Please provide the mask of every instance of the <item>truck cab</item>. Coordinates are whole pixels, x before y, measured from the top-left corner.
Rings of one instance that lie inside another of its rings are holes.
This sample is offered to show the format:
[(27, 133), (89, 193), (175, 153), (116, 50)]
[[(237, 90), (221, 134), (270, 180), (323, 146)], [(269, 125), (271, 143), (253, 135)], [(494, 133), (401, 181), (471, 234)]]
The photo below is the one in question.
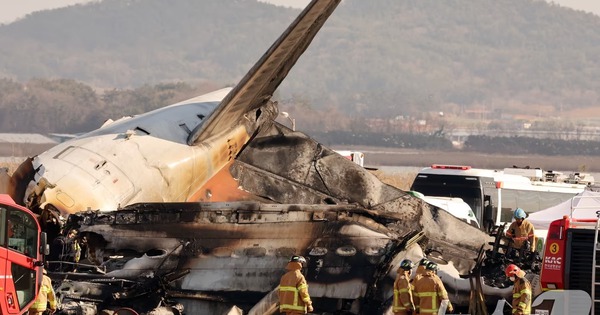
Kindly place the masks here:
[(575, 219), (570, 216), (564, 216), (563, 218), (552, 222), (548, 230), (540, 278), (541, 286), (543, 292), (558, 290), (558, 292), (583, 291), (590, 295), (592, 310), (591, 314), (600, 314), (600, 302), (597, 298), (600, 287), (600, 272), (597, 253), (600, 249), (598, 239), (598, 218), (584, 219)]
[(35, 300), (40, 288), (42, 277), (43, 256), (46, 246), (45, 233), (42, 233), (36, 217), (31, 211), (15, 203), (9, 195), (0, 194), (0, 314), (24, 314)]

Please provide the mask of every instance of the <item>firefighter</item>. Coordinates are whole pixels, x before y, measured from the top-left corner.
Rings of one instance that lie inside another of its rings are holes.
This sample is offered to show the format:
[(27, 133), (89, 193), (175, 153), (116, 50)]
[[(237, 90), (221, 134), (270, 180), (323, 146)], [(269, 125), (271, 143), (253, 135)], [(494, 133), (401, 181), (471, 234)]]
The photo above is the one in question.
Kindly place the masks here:
[(453, 307), (449, 300), (447, 292), (440, 278), (434, 273), (437, 271), (438, 267), (436, 263), (429, 261), (425, 267), (425, 272), (423, 276), (414, 283), (414, 301), (418, 315), (437, 315), (443, 301), (446, 301), (447, 305), (447, 310), (452, 313)]
[(514, 217), (515, 221), (513, 221), (506, 232), (507, 237), (513, 240), (511, 247), (518, 250), (522, 248), (526, 241), (529, 241), (531, 251), (535, 251), (535, 243), (534, 228), (532, 224), (526, 219), (527, 215), (523, 209), (517, 208), (514, 212)]
[(289, 261), (286, 267), (287, 272), (281, 278), (278, 292), (280, 313), (288, 315), (305, 314), (313, 311), (312, 303), (308, 291), (308, 286), (304, 276), (301, 272), (301, 270), (306, 263), (305, 257), (294, 255)]
[(430, 261), (426, 258), (422, 258), (419, 262), (416, 272), (416, 275), (413, 282), (415, 282), (419, 279), (425, 274), (426, 270), (425, 268), (426, 266)]
[[(51, 279), (47, 275), (46, 269), (43, 269), (43, 277), (42, 282), (39, 293), (37, 298), (28, 311), (28, 315), (37, 315), (48, 314), (55, 314), (57, 307), (55, 293), (52, 286)], [(48, 303), (51, 309), (47, 310)]]
[(411, 270), (414, 266), (413, 262), (405, 258), (400, 264), (397, 272), (398, 274), (394, 283), (394, 293), (392, 310), (394, 315), (412, 315), (415, 309), (413, 300), (412, 287), (410, 283)]
[(525, 272), (517, 266), (513, 264), (507, 266), (505, 272), (506, 276), (512, 281), (514, 282), (513, 290), (512, 309), (512, 315), (531, 315), (532, 290), (531, 285), (529, 281), (525, 277)]
[(81, 254), (81, 248), (77, 236), (77, 230), (73, 229), (68, 231), (67, 236), (59, 236), (53, 240), (50, 250), (50, 254), (47, 259), (52, 262), (69, 262), (69, 264), (52, 264), (50, 270), (53, 271), (66, 271), (68, 272), (76, 270), (76, 266), (79, 261)]

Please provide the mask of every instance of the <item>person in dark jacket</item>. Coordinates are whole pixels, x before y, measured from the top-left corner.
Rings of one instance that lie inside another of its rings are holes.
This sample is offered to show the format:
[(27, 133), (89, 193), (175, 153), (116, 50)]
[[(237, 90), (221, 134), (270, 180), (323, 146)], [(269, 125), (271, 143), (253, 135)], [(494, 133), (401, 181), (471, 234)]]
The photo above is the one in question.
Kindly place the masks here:
[[(49, 266), (50, 271), (74, 271), (76, 263), (78, 263), (81, 253), (81, 248), (77, 239), (77, 230), (70, 230), (66, 236), (59, 236), (54, 239), (50, 247), (50, 253), (48, 256), (48, 261), (52, 262)], [(62, 264), (58, 262), (68, 262), (68, 264)]]

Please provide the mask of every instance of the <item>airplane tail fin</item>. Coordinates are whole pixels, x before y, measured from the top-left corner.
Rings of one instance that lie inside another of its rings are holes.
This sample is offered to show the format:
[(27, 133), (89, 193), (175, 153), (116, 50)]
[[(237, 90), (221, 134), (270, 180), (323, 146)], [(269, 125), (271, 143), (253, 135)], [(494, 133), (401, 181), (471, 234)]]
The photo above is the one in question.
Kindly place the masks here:
[(342, 0), (313, 0), (277, 40), (224, 99), (204, 123), (195, 128), (189, 136), (187, 142), (189, 146), (207, 139), (217, 134), (221, 131), (236, 124), (241, 117), (249, 111), (259, 108), (269, 101), (274, 92), (313, 39), (328, 18)]

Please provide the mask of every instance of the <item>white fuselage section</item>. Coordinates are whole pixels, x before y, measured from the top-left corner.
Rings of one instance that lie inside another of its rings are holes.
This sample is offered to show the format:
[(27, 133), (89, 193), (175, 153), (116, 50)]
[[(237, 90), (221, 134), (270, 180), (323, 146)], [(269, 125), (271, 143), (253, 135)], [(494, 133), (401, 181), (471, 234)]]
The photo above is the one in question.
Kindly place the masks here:
[(34, 158), (33, 164), (36, 171), (35, 183), (30, 184), (28, 195), (32, 192), (43, 193), (42, 206), (51, 202), (63, 215), (89, 209), (114, 210), (136, 202), (188, 201), (208, 179), (228, 161), (227, 155), (238, 153), (231, 149), (231, 143), (239, 139), (240, 127), (224, 131), (224, 137), (192, 146), (188, 145), (186, 141), (191, 131), (203, 121), (218, 105), (220, 101), (231, 89), (223, 89), (218, 91), (130, 118), (124, 118), (104, 126), (99, 129), (58, 145)]

